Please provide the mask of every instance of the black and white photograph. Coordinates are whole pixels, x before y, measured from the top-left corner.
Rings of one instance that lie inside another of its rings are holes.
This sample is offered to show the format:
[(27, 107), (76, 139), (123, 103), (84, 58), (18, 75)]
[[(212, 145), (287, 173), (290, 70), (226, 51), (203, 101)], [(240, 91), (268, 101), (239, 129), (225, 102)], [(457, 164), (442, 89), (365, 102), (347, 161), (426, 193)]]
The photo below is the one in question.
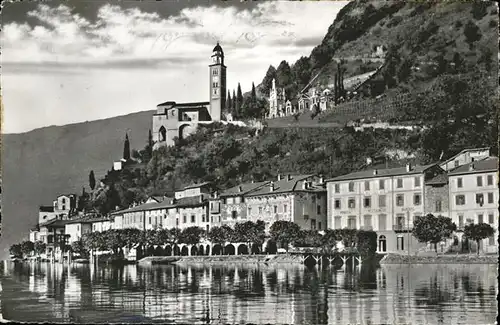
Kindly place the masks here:
[(0, 323), (126, 324), (131, 323), (187, 324), (497, 324), (499, 221), (499, 7), (494, 1), (396, 1), (368, 0), (339, 1), (149, 0), (42, 0), (2, 2), (1, 50), (0, 231)]

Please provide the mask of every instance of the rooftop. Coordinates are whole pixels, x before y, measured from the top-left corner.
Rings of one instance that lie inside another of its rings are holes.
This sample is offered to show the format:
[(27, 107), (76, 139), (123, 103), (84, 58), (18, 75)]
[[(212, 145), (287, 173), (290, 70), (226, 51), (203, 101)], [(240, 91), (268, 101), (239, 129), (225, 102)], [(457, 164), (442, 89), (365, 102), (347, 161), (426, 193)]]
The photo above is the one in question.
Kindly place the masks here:
[(449, 172), (449, 175), (452, 176), (464, 174), (469, 174), (487, 172), (493, 172), (498, 171), (499, 166), (498, 163), (498, 157), (489, 157), (482, 160), (475, 161), (458, 167)]
[(191, 184), (187, 186), (186, 186), (180, 190), (192, 189), (195, 188), (204, 187), (208, 185), (212, 185), (211, 184), (210, 182), (201, 182), (203, 183), (195, 184)]
[(334, 181), (351, 180), (371, 178), (380, 177), (387, 177), (405, 175), (419, 174), (432, 167), (437, 165), (436, 164), (420, 165), (414, 165), (409, 172), (406, 167), (401, 167), (380, 169), (372, 168), (343, 175), (333, 178), (326, 180), (329, 181)]
[(181, 103), (177, 103), (173, 101), (168, 101), (157, 105), (157, 107), (160, 106), (167, 106), (178, 107), (182, 108), (183, 107), (190, 107), (205, 106), (210, 104), (210, 102), (195, 102)]
[(444, 173), (440, 173), (442, 174), (439, 174), (433, 178), (426, 181), (425, 184), (428, 185), (443, 185), (448, 183), (448, 175)]
[(440, 164), (444, 164), (449, 162), (453, 160), (460, 155), (467, 152), (485, 151), (486, 150), (490, 151), (492, 149), (489, 147), (484, 147), (480, 148), (469, 148), (461, 150), (459, 153), (440, 163)]
[[(262, 186), (270, 183), (270, 181), (262, 181), (264, 182), (246, 183), (240, 184), (224, 191), (219, 195), (222, 197), (232, 196), (239, 195), (244, 195), (249, 193), (257, 189)], [(240, 190), (241, 187), (241, 192)]]
[(273, 194), (286, 193), (300, 191), (313, 191), (313, 192), (325, 190), (315, 186), (311, 188), (305, 189), (302, 187), (304, 182), (308, 181), (309, 178), (316, 176), (317, 175), (312, 174), (310, 175), (291, 175), (289, 181), (286, 175), (279, 181), (273, 182), (274, 190), (271, 191), (270, 186), (264, 186), (255, 191), (247, 195), (250, 196), (256, 196)]

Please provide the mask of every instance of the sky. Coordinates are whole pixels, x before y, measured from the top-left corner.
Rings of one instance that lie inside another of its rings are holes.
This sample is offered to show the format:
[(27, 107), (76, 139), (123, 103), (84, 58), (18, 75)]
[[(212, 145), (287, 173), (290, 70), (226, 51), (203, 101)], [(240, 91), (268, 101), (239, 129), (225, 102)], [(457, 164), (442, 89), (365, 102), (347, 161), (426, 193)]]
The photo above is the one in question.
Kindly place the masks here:
[(208, 100), (208, 67), (213, 46), (219, 41), (225, 53), (228, 89), (235, 89), (239, 81), (244, 92), (250, 90), (252, 82), (260, 84), (270, 64), (277, 67), (283, 59), (291, 64), (302, 56), (308, 56), (313, 48), (320, 43), (339, 11), (348, 2), (330, 1), (226, 1), (109, 1), (70, 1), (22, 2), (5, 4), (2, 12), (3, 26), (0, 36), (2, 68), (3, 133), (20, 133), (44, 126), (70, 124), (155, 109), (156, 105), (164, 101), (191, 102)]

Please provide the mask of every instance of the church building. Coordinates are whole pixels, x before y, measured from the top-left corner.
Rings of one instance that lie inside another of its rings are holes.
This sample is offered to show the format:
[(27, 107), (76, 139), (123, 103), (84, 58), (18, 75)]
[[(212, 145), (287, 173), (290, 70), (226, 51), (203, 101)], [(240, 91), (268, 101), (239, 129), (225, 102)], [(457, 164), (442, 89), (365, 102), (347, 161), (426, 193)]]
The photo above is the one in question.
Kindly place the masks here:
[(224, 53), (218, 42), (213, 50), (209, 67), (209, 90), (210, 92), (209, 101), (205, 102), (177, 103), (173, 101), (168, 101), (157, 105), (157, 110), (153, 117), (153, 122), (152, 133), (155, 149), (162, 146), (170, 146), (174, 145), (174, 138), (182, 139), (195, 131), (198, 124), (209, 124), (216, 121), (221, 121), (222, 112), (225, 108), (226, 96), (226, 67), (224, 64)]

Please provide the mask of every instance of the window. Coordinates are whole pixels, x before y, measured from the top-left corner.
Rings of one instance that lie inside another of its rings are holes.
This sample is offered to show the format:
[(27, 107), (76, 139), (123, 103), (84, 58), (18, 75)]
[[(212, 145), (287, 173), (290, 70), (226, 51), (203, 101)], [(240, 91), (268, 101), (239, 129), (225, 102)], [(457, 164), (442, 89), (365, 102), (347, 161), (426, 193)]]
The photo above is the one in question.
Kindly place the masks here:
[(370, 189), (370, 183), (369, 181), (365, 181), (364, 185), (365, 189), (365, 191), (369, 191)]
[(476, 193), (476, 204), (478, 204), (482, 206), (484, 203), (484, 195), (482, 193), (478, 193), (477, 195)]
[(493, 224), (494, 222), (494, 214), (489, 214), (488, 217), (488, 222), (489, 224)]
[(418, 176), (414, 178), (414, 186), (416, 187), (420, 187), (420, 177)]
[(349, 216), (348, 221), (348, 228), (352, 229), (356, 229), (356, 217), (354, 216)]
[(403, 179), (399, 178), (401, 179), (397, 179), (397, 188), (402, 188), (403, 186)]
[(263, 211), (262, 207), (259, 207), (259, 215), (262, 215), (262, 211)]
[(317, 205), (317, 213), (318, 215), (321, 214), (321, 206), (319, 205)]
[(235, 219), (237, 218), (237, 211), (232, 211), (231, 214), (232, 218)]
[(318, 229), (321, 230), (322, 228), (321, 222), (318, 222)]
[(205, 222), (205, 216), (203, 213), (202, 218), (202, 222)]
[(370, 215), (365, 215), (364, 218), (364, 225), (366, 230), (372, 229), (372, 216)]
[(276, 205), (272, 208), (274, 209), (274, 213), (277, 213), (278, 210)]
[(179, 208), (176, 208), (176, 213), (179, 213)]
[(316, 228), (316, 220), (315, 219), (311, 219), (311, 229), (315, 230)]
[(248, 215), (251, 215), (252, 209), (251, 207), (248, 207)]
[(355, 200), (354, 198), (350, 198), (348, 201), (348, 208), (355, 208)]
[(458, 224), (459, 229), (462, 229), (464, 226), (464, 217), (463, 215), (459, 215), (458, 217), (459, 221), (459, 226)]
[(176, 218), (176, 226), (180, 225), (179, 224), (179, 220), (180, 219)]
[(216, 95), (217, 95), (218, 91), (217, 93), (217, 88), (213, 89), (213, 94)]
[(482, 187), (483, 186), (482, 177), (483, 176), (477, 176), (477, 185), (478, 187)]
[(64, 204), (62, 207), (62, 210), (66, 210), (66, 206)]
[(369, 208), (371, 205), (371, 198), (369, 197), (365, 197), (364, 200), (364, 206), (365, 208)]
[(152, 223), (151, 220), (151, 216), (150, 216), (148, 221), (150, 225)]
[(397, 250), (404, 250), (404, 237), (397, 237)]
[(488, 175), (487, 178), (487, 185), (493, 185), (493, 175)]
[(335, 191), (335, 193), (340, 193), (340, 184), (336, 184), (334, 185)]
[(334, 224), (334, 228), (336, 229), (340, 229), (342, 228), (341, 225), (341, 216), (335, 216)]
[(379, 195), (379, 207), (386, 207), (386, 195)]
[(495, 203), (493, 202), (494, 200), (494, 193), (491, 192), (487, 194), (488, 196), (488, 203)]
[(62, 204), (65, 204), (66, 202), (65, 198), (62, 198)]
[(385, 181), (383, 180), (379, 180), (379, 189), (381, 190), (385, 189)]
[(350, 182), (349, 185), (349, 192), (353, 192), (354, 190), (354, 182)]
[(399, 206), (403, 206), (404, 204), (404, 196), (401, 194), (400, 194), (396, 196), (396, 205)]
[(438, 212), (442, 212), (442, 202), (441, 200), (437, 200), (435, 203), (435, 211)]
[(466, 220), (466, 224), (474, 224), (474, 219), (470, 218), (467, 218)]
[(458, 188), (462, 188), (463, 187), (463, 183), (462, 178), (458, 178), (457, 181), (457, 186)]
[(387, 230), (386, 227), (386, 222), (387, 216), (385, 214), (381, 214), (380, 216), (379, 214), (379, 221), (378, 230), (380, 231)]
[(183, 215), (183, 223), (186, 223), (187, 222), (187, 218), (186, 215)]
[(465, 196), (463, 195), (456, 195), (455, 199), (456, 201), (456, 205), (465, 205)]
[(77, 231), (81, 230), (80, 229), (80, 226), (78, 224), (77, 226)]
[(341, 201), (340, 199), (336, 199), (334, 202), (334, 205), (335, 209), (340, 209), (341, 207)]
[(415, 194), (414, 197), (414, 205), (418, 206), (419, 205), (421, 204), (421, 195), (419, 194)]
[(483, 223), (483, 214), (479, 214), (478, 217), (478, 223)]
[(454, 167), (456, 167), (454, 168), (459, 167), (459, 161), (457, 160), (454, 161)]
[(495, 235), (491, 236), (487, 239), (489, 239), (488, 241), (488, 245), (489, 245), (491, 246), (496, 244), (495, 241), (495, 236), (493, 236)]
[(286, 203), (283, 207), (284, 211), (285, 214), (287, 211), (287, 206)]

